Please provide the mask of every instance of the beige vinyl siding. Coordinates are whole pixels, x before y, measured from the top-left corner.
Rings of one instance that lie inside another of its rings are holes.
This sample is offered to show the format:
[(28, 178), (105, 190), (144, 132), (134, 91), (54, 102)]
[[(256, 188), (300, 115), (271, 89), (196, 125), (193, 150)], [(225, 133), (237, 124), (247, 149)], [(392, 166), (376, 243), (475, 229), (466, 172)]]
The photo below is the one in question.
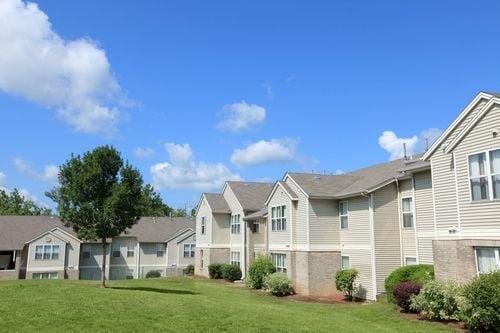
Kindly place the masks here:
[(413, 187), (412, 180), (410, 179), (406, 179), (404, 180), (400, 180), (399, 183), (400, 198), (407, 197), (412, 197), (413, 195)]
[[(291, 201), (287, 194), (279, 186), (270, 199), (268, 205), (268, 222), (267, 227), (269, 238), (269, 244), (270, 250), (277, 248), (279, 249), (290, 248), (291, 244), (291, 237), (290, 231), (293, 226), (291, 225), (293, 222), (291, 218), (292, 214), (291, 213)], [(282, 231), (272, 231), (272, 207), (283, 206), (284, 204), (286, 207), (285, 212), (285, 216), (287, 220), (286, 230)]]
[[(267, 225), (266, 224), (263, 220), (260, 219), (256, 221), (259, 223), (259, 232), (257, 233), (252, 233), (252, 231), (249, 231), (250, 235), (251, 233), (252, 241), (253, 245), (259, 248), (265, 248)], [(286, 221), (289, 225), (291, 223), (291, 219)]]
[(500, 200), (492, 201), (471, 202), (469, 181), (468, 174), (468, 155), (494, 149), (500, 149), (500, 137), (493, 138), (492, 131), (500, 129), (500, 108), (496, 106), (489, 111), (485, 115), (455, 148), (455, 158), (458, 188), (458, 197), (459, 203), (461, 238), (485, 238), (500, 237)]
[(79, 266), (79, 256), (80, 252), (81, 242), (60, 230), (57, 229), (53, 231), (54, 234), (63, 238), (67, 240), (65, 255), (66, 268), (73, 269), (77, 269)]
[(424, 264), (433, 264), (433, 256), (432, 241), (434, 234), (434, 209), (432, 193), (432, 179), (430, 170), (414, 174), (415, 198), (415, 205), (417, 226), (418, 244), (418, 262)]
[[(403, 228), (401, 232), (402, 233), (403, 257), (415, 257), (416, 259), (417, 254), (416, 250), (415, 233), (414, 229), (407, 228)], [(404, 264), (404, 259), (403, 262)]]
[[(167, 257), (167, 253), (166, 247), (164, 243), (140, 243), (140, 266), (161, 265), (166, 266)], [(164, 253), (162, 257), (157, 257), (157, 244), (161, 245)]]
[[(28, 271), (51, 271), (64, 270), (66, 265), (65, 260), (66, 242), (52, 235), (48, 234), (49, 235), (43, 236), (29, 244), (28, 255), (29, 256), (28, 261), (29, 264)], [(37, 245), (59, 245), (59, 252), (58, 259), (35, 259), (35, 253)], [(59, 280), (60, 279), (65, 277), (59, 276)]]
[[(111, 248), (111, 252), (110, 265), (122, 266), (126, 265), (131, 267), (135, 267), (137, 262), (138, 249), (137, 244), (138, 244), (136, 238), (132, 237), (115, 237), (112, 241)], [(114, 244), (118, 242), (120, 245), (120, 257), (113, 257)], [(134, 257), (127, 257), (127, 247), (129, 244), (134, 250)]]
[[(102, 263), (102, 243), (85, 243), (81, 245), (81, 248), (90, 248), (90, 258), (83, 258), (83, 253), (81, 250), (80, 259), (80, 266), (85, 267), (101, 267)], [(109, 243), (106, 247), (106, 255), (109, 255)], [(109, 257), (106, 257), (106, 264), (109, 265)]]
[(224, 246), (228, 246), (230, 239), (230, 214), (213, 214), (210, 219), (212, 241), (210, 245), (218, 247)]
[(377, 288), (377, 292), (381, 293), (385, 291), (384, 283), (387, 276), (395, 269), (400, 267), (401, 263), (399, 231), (399, 212), (397, 199), (398, 195), (396, 185), (392, 183), (373, 193), (374, 238), (375, 246), (376, 272)]
[[(200, 203), (200, 207), (199, 207), (196, 218), (196, 234), (198, 235), (197, 242), (198, 246), (206, 246), (212, 243), (212, 238), (218, 235), (213, 229), (212, 212), (210, 207), (205, 197), (204, 196)], [(206, 231), (204, 235), (201, 232), (201, 223), (203, 216), (205, 219), (205, 224), (206, 228), (205, 229)]]
[(450, 234), (449, 229), (458, 227), (458, 216), (457, 195), (455, 183), (455, 175), (453, 165), (453, 159), (451, 154), (445, 154), (442, 148), (447, 146), (473, 118), (484, 105), (487, 101), (483, 100), (474, 108), (431, 156), (432, 178), (434, 193), (434, 198), (436, 223), (436, 238), (457, 238), (459, 234)]
[(331, 200), (321, 200), (316, 199), (312, 200), (309, 200), (309, 217), (310, 239), (310, 246), (319, 246), (322, 248), (329, 248), (334, 247), (338, 249), (340, 248), (340, 226), (338, 216), (338, 202)]
[(293, 218), (294, 228), (293, 232), (294, 236), (294, 241), (297, 245), (302, 246), (307, 246), (307, 219), (308, 215), (307, 211), (308, 207), (308, 198), (302, 191), (294, 182), (290, 177), (287, 177), (285, 181), (295, 193), (298, 197), (298, 201), (294, 205), (295, 209), (292, 214)]
[(349, 229), (340, 230), (341, 251), (341, 255), (345, 256), (349, 256), (351, 267), (357, 269), (359, 273), (357, 284), (359, 288), (358, 296), (374, 300), (373, 289), (371, 254), (371, 245), (369, 215), (369, 203), (368, 198), (360, 196), (348, 200), (349, 218)]
[[(191, 257), (187, 258), (184, 257), (184, 244), (195, 244), (195, 238), (194, 234), (178, 243), (177, 238), (175, 241), (169, 242), (174, 246), (176, 247), (179, 254), (178, 266), (181, 267), (186, 267), (189, 265), (194, 265), (194, 258)], [(185, 234), (179, 238), (183, 238), (186, 236)]]
[(226, 186), (223, 195), (231, 211), (231, 215), (240, 215), (240, 234), (230, 234), (230, 242), (231, 246), (238, 246), (236, 245), (243, 246), (243, 237), (245, 229), (245, 225), (243, 219), (244, 213), (235, 195), (230, 186)]
[[(399, 207), (401, 215), (399, 218), (398, 233), (399, 231), (399, 226), (401, 229), (401, 243), (403, 255), (403, 264), (404, 262), (404, 257), (416, 257), (415, 228), (403, 228), (402, 207), (402, 199), (405, 198), (411, 197), (415, 205), (415, 199), (413, 196), (413, 183), (412, 179), (406, 179), (399, 181), (399, 189), (400, 193), (399, 200)], [(414, 217), (414, 225), (415, 223), (415, 215)]]

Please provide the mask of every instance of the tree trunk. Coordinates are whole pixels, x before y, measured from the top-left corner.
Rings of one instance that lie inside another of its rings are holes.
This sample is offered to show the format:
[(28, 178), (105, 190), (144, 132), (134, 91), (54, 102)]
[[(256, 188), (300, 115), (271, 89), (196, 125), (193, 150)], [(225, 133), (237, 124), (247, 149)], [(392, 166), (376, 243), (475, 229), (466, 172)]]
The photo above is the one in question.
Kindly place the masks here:
[(106, 239), (102, 239), (102, 251), (103, 251), (102, 255), (102, 259), (101, 278), (101, 288), (106, 288), (106, 278), (105, 274), (106, 262)]

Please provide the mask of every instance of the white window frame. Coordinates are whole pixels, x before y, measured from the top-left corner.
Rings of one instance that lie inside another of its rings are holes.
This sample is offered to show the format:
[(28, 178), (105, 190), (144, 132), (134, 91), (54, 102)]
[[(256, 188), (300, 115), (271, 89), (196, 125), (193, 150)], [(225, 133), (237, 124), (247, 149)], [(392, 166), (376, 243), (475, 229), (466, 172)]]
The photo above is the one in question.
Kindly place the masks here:
[(195, 246), (197, 245), (190, 243), (185, 243), (187, 244), (183, 244), (183, 257), (186, 258), (194, 258), (195, 256)]
[[(349, 269), (351, 268), (350, 257), (351, 256), (345, 255), (341, 255), (341, 269), (344, 270)], [(347, 259), (347, 263), (348, 263), (347, 267), (344, 266), (344, 259)]]
[[(57, 260), (59, 259), (60, 249), (60, 245), (56, 244), (38, 244), (40, 245), (35, 245), (35, 252), (34, 259), (37, 260)], [(39, 248), (41, 248), (41, 251), (38, 251)], [(54, 249), (58, 249), (55, 252)], [(40, 257), (37, 256), (40, 255)]]
[(58, 273), (56, 272), (35, 272), (37, 273), (32, 273), (32, 279), (37, 280), (56, 279), (58, 279)]
[(241, 230), (241, 218), (240, 214), (236, 214), (231, 216), (231, 234), (240, 234)]
[(287, 229), (287, 220), (286, 216), (287, 212), (287, 206), (285, 205), (277, 205), (279, 206), (275, 206), (271, 207), (271, 231), (275, 232), (286, 231)]
[(204, 235), (206, 234), (206, 219), (203, 215), (203, 217), (201, 217), (201, 234)]
[(238, 268), (241, 264), (241, 256), (240, 251), (231, 251), (230, 254), (230, 264), (233, 265), (238, 266)]
[[(339, 201), (339, 207), (338, 205), (339, 213), (340, 229), (343, 230), (347, 230), (349, 227), (349, 204), (347, 200), (342, 200), (344, 201)], [(348, 225), (344, 226), (343, 227), (342, 218), (345, 217)], [(341, 206), (342, 206), (345, 205), (346, 209), (344, 214), (342, 214)]]
[[(412, 256), (405, 256), (404, 258), (404, 262), (405, 266), (418, 265), (418, 262), (416, 257)], [(408, 259), (412, 259), (414, 260), (414, 264), (408, 264)]]
[(286, 254), (282, 253), (271, 253), (271, 259), (272, 259), (275, 266), (276, 272), (287, 273), (286, 260)]
[(165, 244), (161, 243), (157, 243), (155, 246), (156, 253), (156, 257), (159, 258), (165, 257), (164, 256), (165, 248)]
[(92, 247), (91, 244), (87, 243), (83, 243), (85, 244), (82, 244), (82, 259), (90, 259), (92, 255), (92, 250), (91, 252)]
[(478, 249), (491, 249), (495, 251), (495, 255), (496, 265), (497, 269), (495, 270), (500, 270), (500, 247), (499, 247), (479, 246), (474, 248), (476, 264), (476, 270), (478, 277), (480, 274), (489, 273), (487, 272), (482, 272), (479, 270), (479, 266)]
[(112, 256), (113, 258), (117, 258), (121, 257), (121, 246), (119, 241), (114, 241), (112, 245)]
[[(414, 229), (415, 223), (415, 213), (414, 198), (411, 196), (401, 197), (401, 201), (402, 227), (404, 229)], [(412, 218), (412, 222), (411, 226), (405, 226), (404, 216), (410, 214), (411, 214)], [(404, 211), (404, 206), (403, 204), (404, 200), (408, 200), (409, 198), (411, 201), (410, 207), (410, 211)]]
[[(500, 177), (500, 172), (493, 173), (491, 166), (491, 153), (500, 150), (500, 148), (491, 149), (478, 152), (467, 155), (468, 184), (469, 190), (470, 202), (479, 202), (500, 200), (500, 193), (498, 193), (496, 198), (494, 197), (493, 184), (493, 177), (497, 176)], [(474, 200), (472, 192), (472, 179), (479, 179), (482, 178), (486, 178), (487, 182), (488, 190), (488, 198), (484, 199), (478, 199)], [(470, 163), (470, 157), (481, 154), (485, 154), (485, 174), (473, 177), (471, 176)]]
[(127, 258), (133, 258), (135, 255), (135, 245), (130, 243), (127, 243)]

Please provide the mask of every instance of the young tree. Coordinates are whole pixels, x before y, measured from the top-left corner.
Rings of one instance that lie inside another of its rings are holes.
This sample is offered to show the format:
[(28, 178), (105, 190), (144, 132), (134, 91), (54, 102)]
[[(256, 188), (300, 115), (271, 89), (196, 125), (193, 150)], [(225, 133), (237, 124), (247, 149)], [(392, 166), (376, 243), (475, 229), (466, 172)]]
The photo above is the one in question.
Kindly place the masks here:
[(51, 215), (51, 208), (43, 207), (37, 204), (33, 201), (28, 199), (24, 196), (16, 189), (10, 192), (0, 189), (0, 215)]
[(65, 164), (60, 167), (59, 180), (59, 185), (46, 194), (57, 203), (57, 212), (65, 225), (74, 229), (82, 240), (101, 240), (103, 252), (101, 277), (102, 287), (106, 287), (105, 277), (106, 261), (106, 243), (107, 239), (118, 236), (135, 224), (142, 215), (145, 209), (143, 194), (144, 190), (142, 177), (137, 169), (124, 162), (117, 150), (109, 146), (103, 146), (86, 153), (82, 156), (72, 156)]
[(143, 189), (142, 197), (143, 203), (142, 201), (143, 209), (143, 216), (154, 216), (158, 217), (163, 216), (169, 216), (173, 211), (173, 209), (164, 203), (161, 197), (158, 193), (154, 191), (154, 189), (151, 185), (146, 184)]

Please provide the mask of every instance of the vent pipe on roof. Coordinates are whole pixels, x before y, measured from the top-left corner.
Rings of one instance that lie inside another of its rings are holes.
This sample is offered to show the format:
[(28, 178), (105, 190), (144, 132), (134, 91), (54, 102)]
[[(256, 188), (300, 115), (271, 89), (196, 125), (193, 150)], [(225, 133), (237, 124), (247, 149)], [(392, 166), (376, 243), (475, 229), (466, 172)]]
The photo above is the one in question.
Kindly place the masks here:
[(427, 152), (429, 148), (429, 139), (427, 138), (425, 138), (425, 151)]
[(406, 143), (403, 143), (404, 157), (405, 160), (407, 160), (407, 150)]

